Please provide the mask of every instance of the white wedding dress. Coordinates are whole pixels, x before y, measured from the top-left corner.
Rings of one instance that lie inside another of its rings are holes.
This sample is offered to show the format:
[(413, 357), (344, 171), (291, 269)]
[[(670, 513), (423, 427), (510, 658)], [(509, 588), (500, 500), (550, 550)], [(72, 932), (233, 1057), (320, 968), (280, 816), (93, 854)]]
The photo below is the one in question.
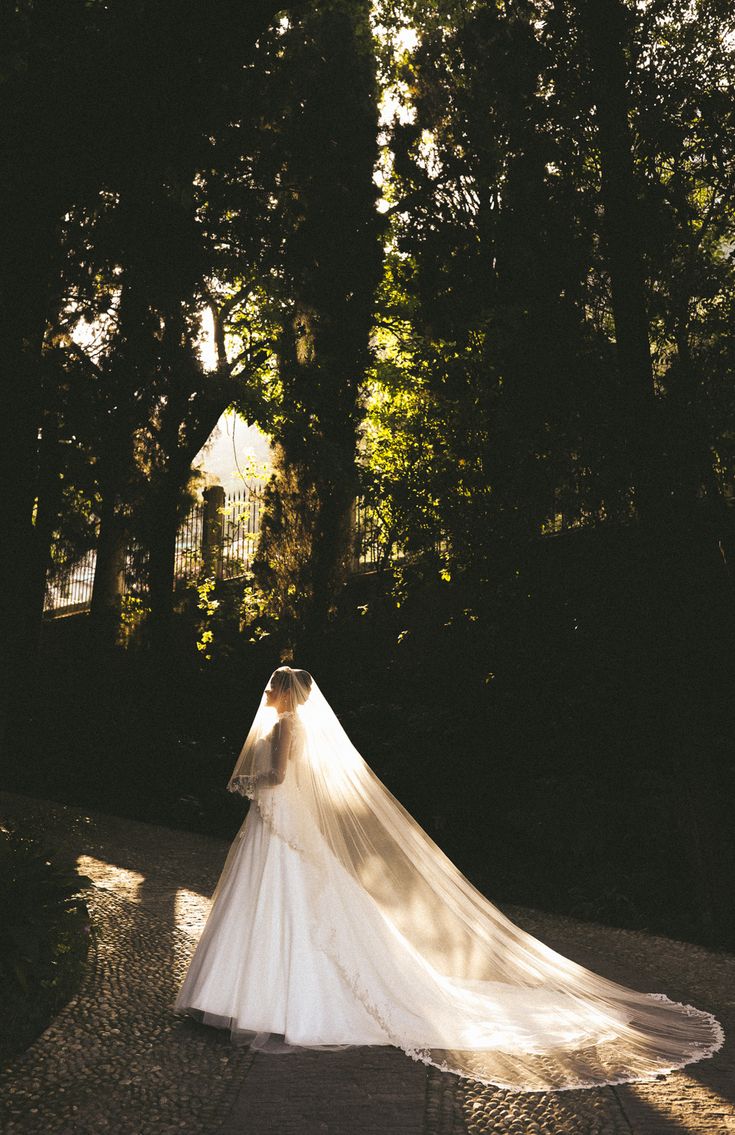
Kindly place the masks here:
[[(215, 891), (207, 922), (173, 1006), (206, 1024), (229, 1029), (233, 1039), (273, 1052), (352, 1045), (397, 1045), (416, 1060), (512, 1090), (556, 1090), (648, 1078), (711, 1054), (723, 1043), (722, 1029), (712, 1015), (670, 1001), (662, 994), (642, 994), (616, 985), (562, 957), (514, 925), (473, 888), (405, 812), (406, 839), (416, 839), (416, 861), (425, 846), (438, 859), (436, 892), (426, 890), (425, 877), (409, 889), (405, 869), (388, 858), (367, 860), (364, 848), (337, 855), (328, 824), (308, 805), (306, 733), (297, 713), (285, 714), (253, 744), (249, 769), (269, 768), (273, 741), (288, 716), (291, 733), (286, 773), (282, 783), (259, 790), (232, 845)], [(341, 781), (328, 800), (336, 813), (347, 810), (348, 795)], [(354, 814), (368, 816), (365, 792)], [(381, 785), (394, 810), (401, 808)]]

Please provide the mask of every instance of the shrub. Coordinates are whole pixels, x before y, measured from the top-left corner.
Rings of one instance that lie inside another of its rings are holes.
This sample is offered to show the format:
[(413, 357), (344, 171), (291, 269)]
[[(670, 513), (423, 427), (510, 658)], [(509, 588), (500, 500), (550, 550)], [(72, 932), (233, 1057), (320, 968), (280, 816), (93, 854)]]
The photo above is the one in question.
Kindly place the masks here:
[(5, 828), (0, 828), (0, 905), (3, 915), (0, 925), (0, 997), (3, 1009), (0, 1019), (0, 1065), (28, 1047), (78, 989), (85, 969), (91, 930), (86, 904), (80, 894), (84, 882), (71, 863), (56, 855), (50, 855), (39, 840)]

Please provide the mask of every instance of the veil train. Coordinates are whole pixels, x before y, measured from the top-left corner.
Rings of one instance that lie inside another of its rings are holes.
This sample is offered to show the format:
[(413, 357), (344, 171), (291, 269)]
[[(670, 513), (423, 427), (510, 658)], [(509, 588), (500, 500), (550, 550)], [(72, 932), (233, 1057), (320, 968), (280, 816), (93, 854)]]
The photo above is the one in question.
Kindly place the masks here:
[[(516, 1091), (564, 1090), (651, 1079), (712, 1055), (724, 1043), (724, 1033), (714, 1015), (656, 993), (641, 993), (606, 979), (562, 956), (517, 926), (472, 885), (383, 784), (355, 748), (315, 681), (307, 672), (282, 666), (271, 678), (227, 786), (254, 801), (228, 856), (214, 894), (211, 916), (176, 1007), (196, 1012), (206, 1022), (230, 1029), (233, 1038), (278, 1051), (371, 1044), (394, 1044), (414, 1059), (464, 1077)], [(261, 966), (286, 953), (273, 971), (280, 1009), (272, 1014), (248, 1004), (248, 976), (237, 968), (232, 996), (208, 1005), (202, 993), (204, 977), (238, 950), (223, 912), (235, 903), (256, 903), (258, 914), (244, 930), (257, 954), (263, 932), (270, 936)], [(274, 746), (288, 757), (283, 778), (273, 777)], [(275, 688), (281, 693), (278, 712), (266, 694)], [(247, 875), (250, 891), (233, 896)], [(271, 865), (254, 874), (258, 856)]]

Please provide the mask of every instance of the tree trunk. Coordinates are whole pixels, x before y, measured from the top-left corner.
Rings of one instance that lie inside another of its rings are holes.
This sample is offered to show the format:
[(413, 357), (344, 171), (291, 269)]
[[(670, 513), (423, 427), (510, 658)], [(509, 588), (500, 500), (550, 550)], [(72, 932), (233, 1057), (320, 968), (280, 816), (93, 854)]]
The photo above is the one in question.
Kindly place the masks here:
[(290, 291), (291, 317), (283, 329), (278, 365), (283, 385), (283, 421), (277, 439), (280, 455), (267, 499), (254, 569), (285, 635), (298, 637), (304, 629), (317, 641), (337, 601), (351, 547), (351, 506), (355, 488), (355, 460), (360, 386), (367, 362), (374, 293), (380, 275), (381, 253), (373, 171), (377, 152), (377, 108), (369, 6), (365, 1), (325, 0), (298, 14), (285, 56), (304, 85), (294, 92), (294, 136), (287, 140), (289, 194), (296, 192), (302, 217), (284, 236), (283, 272)]
[(38, 584), (42, 556), (34, 518), (38, 489), (38, 440), (41, 402), (40, 349), (43, 331), (42, 324), (26, 332), (14, 304), (0, 301), (0, 354), (4, 392), (1, 412), (0, 451), (2, 455), (4, 491), (0, 495), (0, 527), (2, 550), (0, 557), (0, 625), (2, 633), (2, 665), (0, 669), (0, 740), (12, 717), (17, 714), (20, 723), (34, 691), (38, 661), (39, 630), (42, 607)]
[(347, 577), (352, 553), (353, 533), (353, 505), (355, 497), (354, 456), (352, 459), (352, 472), (346, 459), (342, 466), (342, 477), (339, 483), (331, 482), (321, 487), (319, 512), (315, 524), (311, 563), (312, 597), (310, 621), (317, 628), (323, 625), (333, 615), (336, 600)]
[(104, 494), (101, 511), (94, 579), (90, 612), (94, 639), (103, 649), (116, 645), (120, 625), (121, 603), (124, 590), (124, 577), (127, 537), (126, 527), (119, 514), (117, 493), (111, 490)]
[(592, 96), (596, 105), (597, 131), (602, 173), (602, 198), (618, 362), (627, 431), (624, 440), (639, 518), (654, 525), (672, 523), (668, 472), (661, 448), (650, 348), (644, 267), (641, 252), (644, 236), (635, 178), (627, 92), (626, 25), (627, 12), (620, 0), (577, 0), (576, 6), (587, 45), (591, 67)]
[(164, 655), (170, 650), (173, 608), (175, 557), (175, 550), (179, 519), (180, 486), (178, 478), (170, 477), (160, 487), (155, 499), (154, 522), (149, 530), (146, 541), (149, 558), (148, 567), (150, 614), (149, 619), (150, 644), (154, 652)]
[[(735, 587), (735, 515), (726, 502), (716, 475), (708, 430), (701, 402), (702, 395), (701, 386), (697, 379), (691, 354), (685, 320), (681, 317), (676, 334), (677, 356), (676, 368), (671, 373), (671, 389), (669, 395), (677, 407), (677, 415), (686, 443), (693, 497), (692, 512), (704, 512), (705, 521), (711, 531), (716, 551), (721, 557), (731, 587)], [(704, 492), (704, 510), (699, 500), (698, 489)]]

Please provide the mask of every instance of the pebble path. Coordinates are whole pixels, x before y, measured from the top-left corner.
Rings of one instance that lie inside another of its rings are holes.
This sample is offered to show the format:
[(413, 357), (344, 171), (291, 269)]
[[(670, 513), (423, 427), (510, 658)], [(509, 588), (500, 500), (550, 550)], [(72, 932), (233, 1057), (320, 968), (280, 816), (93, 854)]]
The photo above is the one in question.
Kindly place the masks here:
[(81, 989), (34, 1044), (0, 1074), (0, 1129), (4, 1135), (395, 1135), (731, 1135), (735, 1129), (735, 956), (637, 932), (613, 929), (516, 907), (503, 907), (509, 916), (552, 947), (615, 980), (714, 1011), (726, 1031), (726, 1044), (715, 1056), (651, 1083), (556, 1093), (511, 1093), (465, 1081), (414, 1062), (394, 1048), (357, 1048), (335, 1053), (251, 1054), (247, 1048), (231, 1044), (228, 1035), (173, 1013), (170, 1006), (205, 920), (228, 845), (221, 840), (3, 792), (0, 796), (0, 819), (43, 835), (47, 848), (71, 852), (95, 886), (85, 891), (94, 927), (89, 966)]

